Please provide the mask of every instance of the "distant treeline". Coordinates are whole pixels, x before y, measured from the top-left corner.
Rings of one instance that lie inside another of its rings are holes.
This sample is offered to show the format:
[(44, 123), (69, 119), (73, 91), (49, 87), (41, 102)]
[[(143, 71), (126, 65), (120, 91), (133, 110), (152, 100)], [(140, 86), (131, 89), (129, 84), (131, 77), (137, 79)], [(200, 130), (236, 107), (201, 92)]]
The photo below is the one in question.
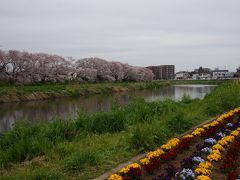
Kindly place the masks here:
[(53, 55), (42, 53), (33, 53), (23, 52), (15, 50), (11, 50), (7, 51), (0, 50), (0, 82), (8, 83), (27, 84), (31, 84), (53, 82), (61, 82), (74, 81), (79, 82), (88, 81), (92, 82), (107, 81), (115, 82), (113, 81), (151, 81), (154, 75), (153, 75), (152, 71), (146, 68), (132, 66), (118, 62), (110, 62), (102, 59), (96, 58), (89, 58), (78, 60), (76, 60), (71, 57), (65, 58), (57, 55)]

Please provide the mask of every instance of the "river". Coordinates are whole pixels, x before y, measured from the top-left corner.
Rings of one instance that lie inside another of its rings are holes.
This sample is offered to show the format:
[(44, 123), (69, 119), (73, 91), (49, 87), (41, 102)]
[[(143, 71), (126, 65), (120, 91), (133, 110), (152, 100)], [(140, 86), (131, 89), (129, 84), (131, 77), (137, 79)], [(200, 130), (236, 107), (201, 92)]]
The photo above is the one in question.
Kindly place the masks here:
[(8, 103), (0, 104), (0, 132), (8, 131), (13, 127), (15, 122), (23, 120), (26, 120), (34, 122), (45, 121), (50, 121), (57, 117), (64, 119), (74, 118), (79, 110), (90, 112), (94, 112), (103, 110), (107, 110), (111, 105), (114, 100), (121, 105), (125, 105), (129, 103), (134, 96), (139, 96), (144, 97), (146, 101), (153, 101), (162, 100), (165, 98), (171, 98), (175, 100), (180, 100), (184, 95), (188, 95), (192, 98), (199, 98), (201, 99), (215, 87), (214, 85), (170, 85), (172, 86), (167, 86), (160, 89), (143, 90), (139, 90), (135, 91), (110, 94), (93, 95), (88, 97), (73, 97), (63, 98), (41, 101), (37, 101), (14, 103)]

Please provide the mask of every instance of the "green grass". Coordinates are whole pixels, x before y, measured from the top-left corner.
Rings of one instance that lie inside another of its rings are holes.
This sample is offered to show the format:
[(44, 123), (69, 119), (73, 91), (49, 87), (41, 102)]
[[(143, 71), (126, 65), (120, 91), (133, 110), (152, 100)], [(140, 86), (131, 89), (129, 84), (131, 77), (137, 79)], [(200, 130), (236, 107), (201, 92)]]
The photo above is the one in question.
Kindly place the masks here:
[(6, 93), (11, 94), (15, 94), (38, 92), (59, 92), (63, 91), (67, 92), (71, 94), (80, 93), (91, 93), (89, 92), (95, 93), (99, 93), (103, 92), (108, 91), (114, 88), (118, 88), (137, 89), (155, 87), (159, 86), (166, 85), (167, 81), (160, 81), (158, 82), (131, 82), (111, 83), (106, 82), (100, 83), (82, 83), (56, 84), (47, 84), (27, 85), (0, 85), (1, 89), (0, 90), (0, 95), (4, 95)]
[[(140, 82), (119, 82), (111, 83), (107, 82), (97, 83), (84, 83), (78, 84), (80, 83), (58, 84), (46, 84), (26, 85), (22, 85), (0, 84), (0, 102), (8, 102), (14, 99), (18, 99), (18, 101), (35, 100), (43, 98), (42, 95), (44, 96), (44, 99), (49, 98), (55, 98), (61, 96), (79, 96), (96, 94), (100, 94), (118, 92), (131, 90), (148, 89), (160, 88), (167, 85), (174, 84), (219, 84), (224, 81), (219, 81), (211, 80), (213, 81), (193, 80), (182, 80), (178, 81), (174, 80), (172, 81), (162, 81)], [(36, 99), (31, 99), (34, 98), (30, 95), (33, 93), (40, 93), (35, 96)]]
[(1, 167), (0, 171), (1, 179), (89, 179), (95, 177), (108, 170), (120, 163), (139, 153), (154, 149), (170, 138), (179, 135), (194, 126), (216, 115), (233, 108), (240, 106), (240, 81), (230, 81), (220, 85), (202, 100), (192, 100), (185, 96), (182, 101), (176, 102), (172, 100), (168, 100), (156, 102), (146, 102), (141, 98), (135, 98), (127, 107), (113, 106), (108, 112), (98, 112), (93, 114), (81, 113), (72, 121), (65, 121), (57, 120), (51, 123), (43, 123), (33, 124), (29, 122), (18, 123), (12, 131), (0, 135), (0, 163)]
[[(160, 88), (163, 86), (169, 85), (169, 81), (154, 81), (150, 82), (121, 82), (111, 83), (107, 82), (97, 83), (84, 83), (78, 84), (80, 83), (58, 84), (49, 84), (27, 85), (10, 85), (12, 84), (6, 85), (0, 84), (0, 103), (2, 102), (21, 101), (25, 101), (43, 99), (55, 98), (63, 96), (83, 96), (95, 94), (102, 94), (118, 92), (133, 90), (146, 89)], [(33, 93), (35, 93), (34, 95), (33, 97)]]

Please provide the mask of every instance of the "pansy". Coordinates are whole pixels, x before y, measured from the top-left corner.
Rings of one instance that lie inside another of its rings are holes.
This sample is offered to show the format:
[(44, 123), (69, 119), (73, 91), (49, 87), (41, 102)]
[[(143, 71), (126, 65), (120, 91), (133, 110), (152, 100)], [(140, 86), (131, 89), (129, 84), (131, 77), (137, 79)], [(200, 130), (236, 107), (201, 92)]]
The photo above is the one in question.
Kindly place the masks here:
[(230, 135), (235, 136), (235, 137), (239, 135), (240, 133), (238, 130), (234, 130), (236, 131), (232, 131)]
[(201, 175), (207, 175), (208, 176), (212, 173), (211, 170), (203, 168), (196, 168), (195, 171), (196, 174)]
[(141, 167), (138, 163), (134, 163), (132, 164), (131, 164), (126, 167), (122, 168), (119, 172), (119, 173), (126, 174), (132, 169), (140, 169)]
[(231, 127), (233, 127), (233, 124), (231, 123), (227, 123), (226, 126), (230, 128)]
[(122, 180), (122, 177), (116, 174), (111, 175), (109, 178), (108, 176), (108, 180)]
[(222, 145), (218, 144), (214, 145), (212, 148), (213, 150), (217, 150), (222, 151), (224, 150), (224, 147)]
[(161, 155), (165, 152), (161, 149), (157, 149), (157, 150), (149, 152), (147, 154), (146, 158), (151, 159), (160, 157), (160, 155)]
[(160, 147), (165, 150), (169, 150), (175, 147), (179, 144), (180, 140), (178, 138), (174, 138), (170, 140), (165, 144)]
[(212, 179), (208, 176), (202, 175), (198, 176), (197, 175), (196, 180), (210, 180)]
[(183, 179), (194, 179), (195, 177), (195, 176), (194, 172), (190, 169), (186, 169), (184, 168), (181, 172), (177, 172), (175, 176), (175, 177)]
[(220, 132), (215, 135), (220, 138), (221, 138), (227, 135), (221, 132)]
[(213, 166), (210, 162), (206, 161), (204, 162), (199, 163), (198, 168), (211, 169), (213, 168)]
[(207, 156), (207, 158), (210, 162), (215, 161), (219, 161), (221, 158), (221, 154), (215, 153), (212, 152), (211, 154)]
[(204, 147), (206, 148), (201, 149), (201, 152), (206, 153), (211, 153), (212, 151), (212, 149), (208, 147)]
[(140, 162), (142, 165), (148, 165), (150, 162), (151, 161), (147, 158), (143, 158), (145, 159), (141, 159)]
[(196, 156), (192, 158), (193, 161), (197, 163), (200, 163), (205, 161), (205, 160), (198, 156)]
[(196, 129), (192, 132), (193, 137), (194, 136), (199, 136), (203, 133), (202, 132), (206, 131), (202, 128), (198, 128)]
[(209, 144), (213, 144), (211, 145), (216, 144), (216, 140), (213, 138), (207, 138), (209, 139), (205, 139), (204, 142)]

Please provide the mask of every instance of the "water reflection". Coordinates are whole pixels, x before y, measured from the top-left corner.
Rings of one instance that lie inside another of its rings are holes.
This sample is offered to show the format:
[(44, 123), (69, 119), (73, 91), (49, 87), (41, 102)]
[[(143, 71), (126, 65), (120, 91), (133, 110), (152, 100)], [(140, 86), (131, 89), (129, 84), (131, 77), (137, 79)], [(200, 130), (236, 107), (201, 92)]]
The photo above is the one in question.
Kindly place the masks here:
[(17, 103), (10, 103), (0, 104), (0, 132), (7, 131), (11, 129), (16, 121), (23, 120), (28, 120), (33, 122), (46, 121), (52, 120), (53, 118), (58, 117), (64, 119), (68, 119), (75, 116), (79, 110), (90, 112), (94, 112), (108, 109), (112, 104), (115, 100), (119, 105), (124, 105), (129, 103), (132, 97), (136, 96), (140, 96), (144, 97), (147, 101), (151, 101), (162, 100), (165, 98), (172, 98), (176, 100), (181, 99), (184, 95), (188, 95), (192, 98), (202, 98), (214, 88), (214, 86), (208, 85), (172, 85), (174, 86), (169, 86), (156, 90), (142, 90), (131, 92), (127, 92), (119, 93), (108, 95), (96, 95), (88, 97), (63, 98), (51, 100), (41, 101), (37, 101)]

